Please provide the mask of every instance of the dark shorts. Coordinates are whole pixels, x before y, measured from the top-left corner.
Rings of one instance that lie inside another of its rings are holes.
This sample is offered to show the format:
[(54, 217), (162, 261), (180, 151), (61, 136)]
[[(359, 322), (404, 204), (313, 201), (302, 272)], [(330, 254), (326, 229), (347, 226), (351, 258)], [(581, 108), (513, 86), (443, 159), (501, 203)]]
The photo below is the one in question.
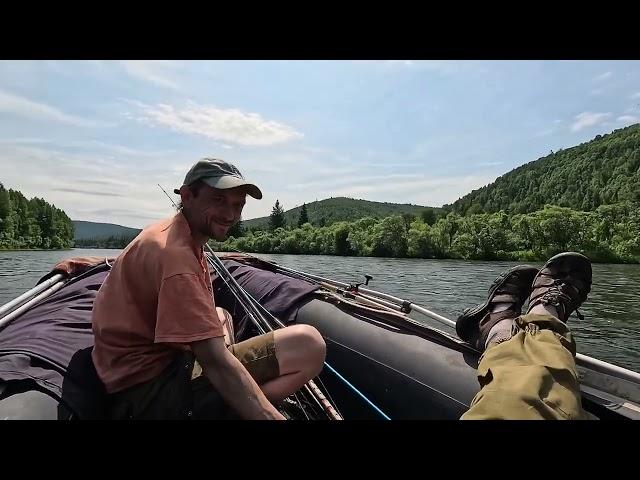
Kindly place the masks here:
[[(159, 375), (152, 380), (111, 395), (111, 419), (211, 419), (234, 418), (233, 414), (208, 379), (203, 375), (199, 375), (199, 368), (192, 353), (183, 352)], [(229, 350), (238, 358), (259, 385), (278, 377), (280, 373), (275, 351), (274, 333), (270, 332), (230, 346)]]

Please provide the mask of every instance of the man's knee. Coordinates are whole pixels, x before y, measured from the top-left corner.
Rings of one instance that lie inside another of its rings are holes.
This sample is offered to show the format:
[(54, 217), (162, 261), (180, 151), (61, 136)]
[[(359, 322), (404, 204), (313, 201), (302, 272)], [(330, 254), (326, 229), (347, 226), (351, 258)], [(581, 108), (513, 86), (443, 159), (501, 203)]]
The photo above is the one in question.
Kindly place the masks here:
[(326, 353), (326, 344), (323, 337), (315, 327), (308, 325), (297, 325), (296, 328), (299, 329), (299, 337), (301, 342), (305, 347), (309, 354), (319, 358), (323, 363)]
[(326, 354), (326, 344), (321, 334), (316, 328), (309, 325), (296, 325), (285, 328), (291, 341), (286, 344), (292, 345), (299, 353), (294, 356), (303, 359), (305, 369), (314, 371), (314, 376), (318, 374), (322, 369)]

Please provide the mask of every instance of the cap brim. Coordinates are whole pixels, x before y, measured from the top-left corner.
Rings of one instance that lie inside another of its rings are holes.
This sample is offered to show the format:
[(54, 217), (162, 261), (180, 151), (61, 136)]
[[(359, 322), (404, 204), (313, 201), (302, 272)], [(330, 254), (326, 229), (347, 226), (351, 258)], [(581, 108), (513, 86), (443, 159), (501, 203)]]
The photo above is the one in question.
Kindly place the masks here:
[(261, 199), (263, 195), (260, 189), (255, 185), (237, 177), (229, 175), (230, 176), (212, 177), (202, 178), (201, 180), (208, 185), (214, 188), (221, 189), (226, 189), (240, 187), (244, 187), (249, 195), (256, 199)]

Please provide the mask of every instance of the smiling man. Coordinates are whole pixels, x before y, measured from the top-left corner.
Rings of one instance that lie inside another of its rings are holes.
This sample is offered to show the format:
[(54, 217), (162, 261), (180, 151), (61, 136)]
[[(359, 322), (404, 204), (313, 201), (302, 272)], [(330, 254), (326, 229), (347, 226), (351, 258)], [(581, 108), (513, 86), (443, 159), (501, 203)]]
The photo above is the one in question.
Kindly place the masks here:
[[(291, 326), (235, 344), (226, 345), (223, 323), (231, 321), (229, 313), (215, 306), (211, 282), (203, 247), (210, 238), (223, 240), (232, 226), (240, 219), (247, 194), (259, 200), (263, 195), (256, 185), (247, 182), (236, 167), (221, 160), (205, 158), (195, 163), (186, 176), (182, 186), (174, 191), (181, 196), (180, 211), (173, 217), (145, 228), (120, 255), (99, 291), (93, 307), (93, 326), (95, 344), (92, 356), (97, 372), (112, 400), (111, 417), (141, 419), (220, 418), (220, 397), (243, 419), (284, 419), (271, 402), (277, 402), (296, 391), (322, 369), (326, 349), (324, 341), (316, 329), (306, 325)], [(203, 374), (193, 379), (196, 359)]]

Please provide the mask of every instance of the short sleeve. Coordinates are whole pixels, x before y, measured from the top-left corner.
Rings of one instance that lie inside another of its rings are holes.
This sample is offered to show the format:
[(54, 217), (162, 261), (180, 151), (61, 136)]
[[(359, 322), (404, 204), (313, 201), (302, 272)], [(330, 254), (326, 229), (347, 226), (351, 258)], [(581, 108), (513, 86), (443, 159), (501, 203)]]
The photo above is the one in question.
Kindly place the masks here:
[(211, 294), (204, 286), (196, 274), (182, 273), (165, 278), (161, 284), (158, 299), (158, 307), (156, 316), (155, 343), (189, 343), (205, 339), (224, 336), (223, 328), (216, 311)]

